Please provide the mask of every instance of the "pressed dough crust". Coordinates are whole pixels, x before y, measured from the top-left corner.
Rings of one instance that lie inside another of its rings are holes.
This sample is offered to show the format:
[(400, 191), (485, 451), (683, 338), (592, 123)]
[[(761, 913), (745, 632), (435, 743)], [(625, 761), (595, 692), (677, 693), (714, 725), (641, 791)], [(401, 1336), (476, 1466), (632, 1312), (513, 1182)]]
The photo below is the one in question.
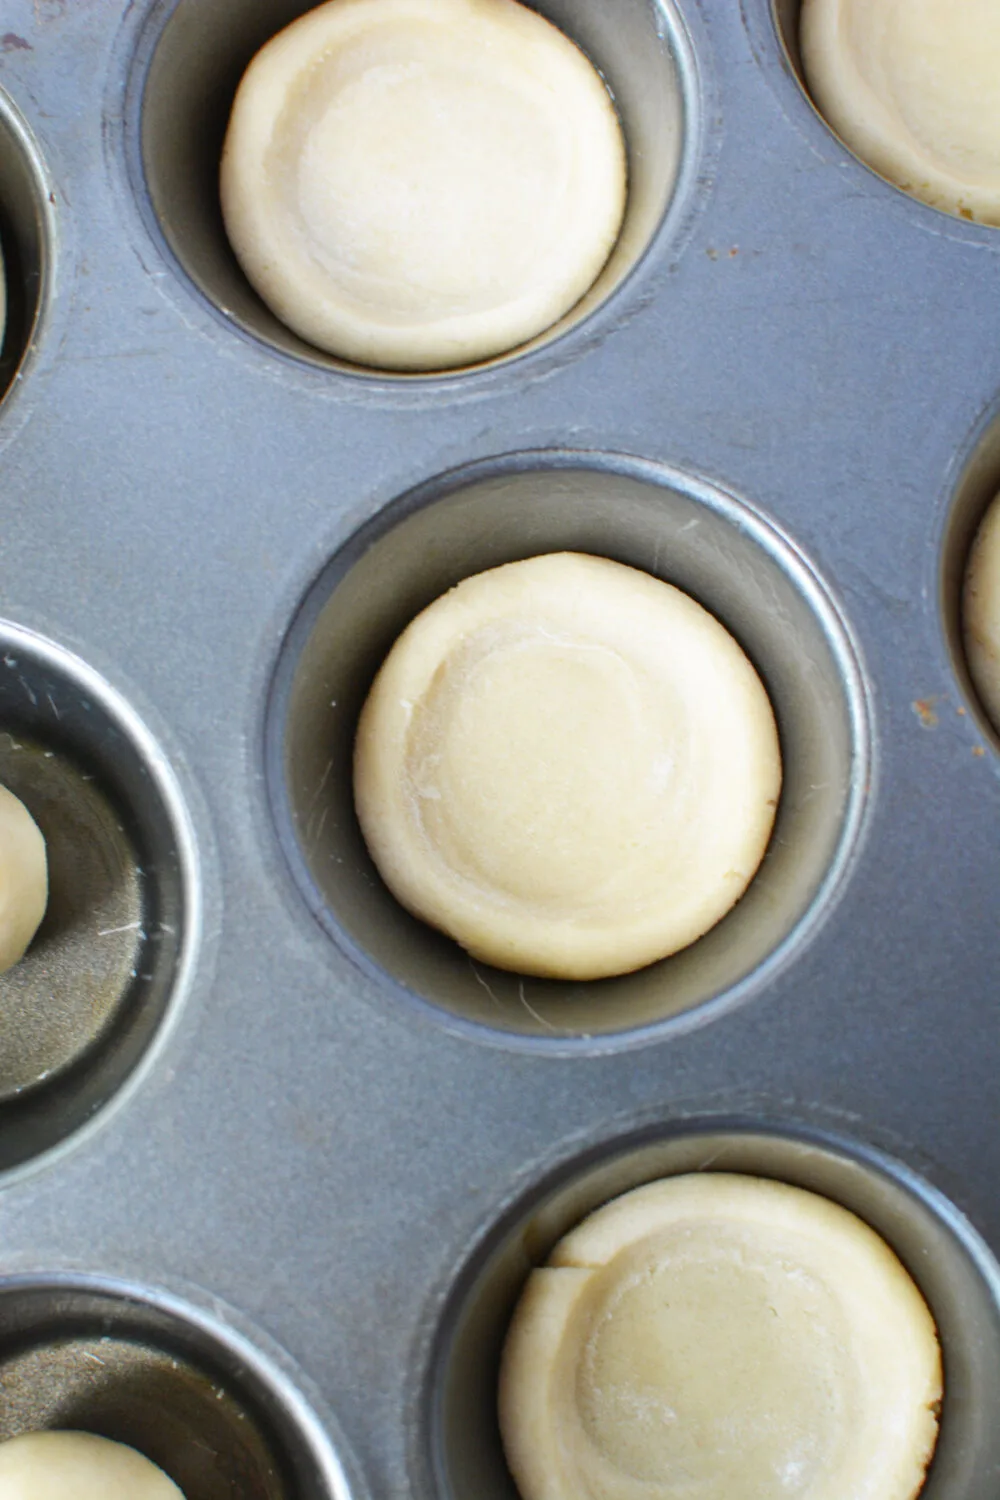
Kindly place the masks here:
[(933, 206), (989, 224), (1000, 225), (1000, 21), (995, 0), (804, 0), (801, 21), (801, 51), (807, 83), (819, 109), (852, 150), (885, 178)]
[(4, 1500), (185, 1500), (180, 1490), (157, 1466), (130, 1447), (87, 1433), (68, 1431), (47, 1431), (22, 1435), (0, 1444), (0, 1497)]
[(974, 684), (995, 729), (1000, 733), (1000, 495), (989, 508), (977, 534), (970, 557), (963, 598), (963, 620), (967, 660)]
[(10, 968), (22, 958), (44, 916), (48, 895), (47, 859), (43, 836), (25, 807), (9, 790), (0, 785), (0, 973)]
[(507, 351), (550, 327), (582, 297), (599, 274), (616, 240), (624, 212), (626, 171), (623, 138), (607, 89), (589, 61), (559, 30), (515, 0), (329, 0), (279, 33), (253, 60), (236, 95), (222, 160), (221, 199), (229, 239), (250, 281), (279, 318), (314, 346), (367, 365), (413, 371), (456, 367)]
[(689, 944), (716, 923), (742, 895), (763, 856), (774, 819), (781, 775), (777, 734), (768, 695), (744, 653), (722, 625), (686, 594), (638, 570), (602, 558), (566, 553), (541, 556), (473, 576), (434, 602), (399, 637), (376, 679), (360, 718), (355, 755), (355, 804), (369, 851), (389, 887), (408, 910), (452, 936), (477, 960), (532, 975), (584, 979), (630, 972)]
[(663, 1180), (632, 1191), (595, 1212), (557, 1245), (545, 1268), (532, 1272), (510, 1327), (500, 1370), (499, 1416), (507, 1459), (523, 1500), (912, 1500), (920, 1490), (937, 1437), (937, 1407), (942, 1391), (940, 1353), (933, 1320), (917, 1288), (885, 1242), (853, 1214), (813, 1193), (752, 1177), (708, 1173)]

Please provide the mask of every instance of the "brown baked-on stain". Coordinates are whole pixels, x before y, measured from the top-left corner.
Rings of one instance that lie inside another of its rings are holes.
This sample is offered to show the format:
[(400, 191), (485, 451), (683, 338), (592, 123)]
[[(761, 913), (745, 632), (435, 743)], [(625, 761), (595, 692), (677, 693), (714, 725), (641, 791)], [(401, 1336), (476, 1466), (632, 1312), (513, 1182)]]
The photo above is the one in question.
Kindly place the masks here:
[(914, 711), (918, 717), (923, 728), (930, 729), (937, 727), (939, 719), (934, 705), (937, 701), (935, 697), (915, 700), (912, 705)]

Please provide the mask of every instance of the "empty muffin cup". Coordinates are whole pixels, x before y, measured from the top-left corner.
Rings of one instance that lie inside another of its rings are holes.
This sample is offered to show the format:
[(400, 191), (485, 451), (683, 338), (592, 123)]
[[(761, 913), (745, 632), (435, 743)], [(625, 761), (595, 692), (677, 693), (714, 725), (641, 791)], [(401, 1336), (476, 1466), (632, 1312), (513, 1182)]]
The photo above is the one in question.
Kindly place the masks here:
[[(266, 775), (279, 838), (298, 887), (322, 927), (398, 1001), (416, 1001), (441, 1018), (482, 1038), (547, 1048), (639, 1042), (669, 1024), (709, 1017), (775, 969), (817, 926), (843, 879), (861, 824), (867, 788), (868, 728), (866, 691), (850, 638), (825, 590), (793, 547), (747, 507), (691, 477), (630, 460), (547, 453), (511, 456), (447, 475), (396, 502), (343, 546), (311, 588), (283, 644), (267, 709)], [(352, 756), (358, 719), (373, 678), (398, 634), (420, 610), (461, 579), (515, 559), (562, 551), (583, 552), (625, 563), (677, 585), (718, 618), (741, 646), (763, 681), (777, 720), (785, 776), (774, 831), (761, 868), (740, 903), (698, 942), (662, 962), (619, 978), (579, 982), (529, 979), (474, 963), (460, 947), (408, 915), (383, 886), (361, 837), (352, 799)]]
[[(315, 7), (293, 0), (180, 0), (175, 6), (158, 8), (139, 42), (130, 89), (128, 152), (137, 196), (153, 231), (188, 278), (227, 321), (276, 351), (321, 367), (365, 374), (364, 368), (322, 352), (283, 324), (256, 294), (239, 265), (226, 236), (219, 199), (219, 166), (236, 89), (256, 52), (285, 27)], [(589, 291), (554, 325), (512, 352), (516, 355), (545, 344), (582, 321), (619, 288), (655, 240), (678, 229), (686, 200), (696, 181), (700, 123), (700, 90), (691, 44), (673, 0), (618, 0), (611, 6), (604, 0), (544, 0), (533, 8), (576, 43), (606, 81), (623, 128), (628, 162), (628, 201), (617, 243)]]
[(108, 1278), (54, 1275), (0, 1277), (0, 1441), (41, 1430), (85, 1431), (132, 1447), (162, 1469), (190, 1500), (359, 1500), (359, 1489), (314, 1404), (305, 1397), (280, 1353), (262, 1350), (259, 1335), (244, 1331), (215, 1301), (211, 1312), (166, 1292)]
[(0, 1065), (0, 1171), (9, 1170), (50, 1149), (82, 1127), (114, 1097), (138, 1067), (179, 998), (192, 961), (196, 932), (193, 843), (175, 781), (144, 726), (111, 688), (78, 659), (35, 634), (0, 623), (0, 782), (24, 803), (46, 840), (50, 894), (44, 919), (24, 958), (0, 977), (0, 1028), (5, 1039)]
[(417, 1494), (424, 1500), (518, 1500), (504, 1457), (496, 1412), (500, 1359), (511, 1317), (530, 1272), (545, 1263), (555, 1244), (599, 1206), (644, 1183), (688, 1173), (733, 1173), (772, 1179), (814, 1192), (851, 1211), (886, 1241), (915, 1282), (934, 1318), (943, 1351), (944, 1387), (939, 1439), (920, 1500), (975, 1500), (987, 1491), (1000, 1454), (1000, 1437), (989, 1415), (1000, 1387), (1000, 1270), (976, 1232), (942, 1195), (903, 1166), (866, 1147), (796, 1127), (774, 1126), (739, 1117), (649, 1126), (596, 1146), (548, 1173), (511, 1206), (489, 1230), (458, 1273), (429, 1338), (413, 1462)]

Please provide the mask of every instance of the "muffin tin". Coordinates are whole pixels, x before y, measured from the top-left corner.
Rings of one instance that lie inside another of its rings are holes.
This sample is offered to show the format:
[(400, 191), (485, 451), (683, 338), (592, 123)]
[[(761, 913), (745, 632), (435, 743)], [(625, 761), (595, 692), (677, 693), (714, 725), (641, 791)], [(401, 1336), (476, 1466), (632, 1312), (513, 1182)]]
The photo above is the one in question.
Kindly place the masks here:
[[(1000, 482), (1000, 234), (908, 200), (855, 161), (817, 116), (800, 85), (791, 0), (546, 0), (537, 7), (583, 45), (613, 86), (629, 142), (633, 200), (620, 248), (585, 304), (528, 348), (469, 371), (409, 377), (355, 369), (309, 350), (274, 322), (241, 278), (223, 237), (213, 183), (229, 100), (255, 47), (305, 7), (294, 0), (9, 0), (0, 41), (0, 226), (11, 312), (0, 369), (0, 774), (51, 827), (56, 900), (26, 964), (0, 981), (0, 1434), (73, 1421), (141, 1446), (198, 1500), (512, 1499), (493, 1414), (498, 1344), (521, 1282), (569, 1225), (606, 1197), (664, 1172), (702, 1168), (763, 1172), (825, 1192), (867, 1218), (897, 1249), (933, 1306), (945, 1349), (946, 1402), (928, 1500), (981, 1500), (1000, 1461), (993, 1412), (1000, 1393), (998, 1066), (1000, 741), (977, 705), (961, 655), (961, 575), (975, 526)], [(371, 869), (353, 817), (348, 778), (353, 722), (380, 657), (412, 613), (461, 576), (515, 557), (570, 546), (630, 561), (690, 590), (737, 635), (765, 679), (778, 715), (787, 778), (772, 849), (744, 902), (698, 945), (640, 974), (584, 987), (487, 972), (396, 908)]]

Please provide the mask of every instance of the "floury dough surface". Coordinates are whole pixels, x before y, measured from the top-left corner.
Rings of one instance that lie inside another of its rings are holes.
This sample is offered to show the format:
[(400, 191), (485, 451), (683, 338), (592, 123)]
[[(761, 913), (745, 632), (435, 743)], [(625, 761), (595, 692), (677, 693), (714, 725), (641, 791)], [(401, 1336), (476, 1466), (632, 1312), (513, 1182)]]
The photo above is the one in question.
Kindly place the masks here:
[(130, 1447), (85, 1432), (49, 1431), (22, 1435), (0, 1444), (0, 1500), (185, 1500), (180, 1490), (157, 1466)]
[(725, 628), (689, 596), (648, 574), (606, 559), (563, 552), (514, 563), (471, 577), (429, 606), (400, 636), (375, 681), (360, 720), (355, 753), (355, 801), (365, 840), (387, 885), (407, 909), (455, 938), (477, 960), (526, 974), (583, 979), (629, 972), (686, 946), (715, 924), (742, 895), (765, 853), (782, 781), (779, 747), (770, 701), (752, 665)]
[(0, 974), (12, 967), (24, 954), (44, 916), (48, 895), (47, 861), (45, 843), (40, 831), (25, 807), (9, 790), (0, 785)]
[(546, 1267), (532, 1273), (512, 1321), (500, 1368), (499, 1415), (507, 1458), (523, 1500), (914, 1500), (935, 1446), (942, 1387), (940, 1353), (933, 1320), (917, 1288), (887, 1245), (856, 1217), (824, 1198), (787, 1185), (750, 1177), (708, 1173), (668, 1179), (637, 1189), (594, 1213), (557, 1245)]
[(970, 557), (963, 599), (963, 620), (967, 659), (971, 676), (982, 703), (996, 730), (1000, 735), (1000, 496), (992, 504), (980, 526)]
[(366, 365), (406, 371), (458, 367), (512, 349), (550, 327), (586, 293), (603, 267), (618, 235), (625, 205), (626, 171), (623, 137), (608, 91), (591, 63), (560, 31), (515, 0), (329, 0), (275, 37), (253, 60), (236, 95), (220, 170), (222, 203), (228, 236), (249, 280), (279, 318), (312, 345)]
[(801, 22), (801, 50), (807, 83), (818, 107), (848, 146), (875, 170), (906, 191), (936, 207), (989, 224), (1000, 225), (1000, 14), (995, 0), (804, 0)]

